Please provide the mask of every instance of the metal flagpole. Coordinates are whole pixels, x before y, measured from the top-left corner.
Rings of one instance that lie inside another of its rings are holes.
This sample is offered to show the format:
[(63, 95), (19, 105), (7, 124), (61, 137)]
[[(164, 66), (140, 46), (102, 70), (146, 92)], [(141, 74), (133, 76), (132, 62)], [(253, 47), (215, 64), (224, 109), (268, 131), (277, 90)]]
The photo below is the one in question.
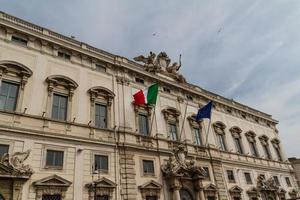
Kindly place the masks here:
[(209, 119), (209, 122), (206, 135), (205, 146), (206, 148), (208, 145), (208, 138), (211, 125), (211, 116)]
[(185, 111), (183, 120), (182, 125), (180, 132), (179, 141), (181, 141), (181, 138), (184, 127), (185, 120), (187, 111), (188, 102), (187, 100)]
[(152, 136), (152, 130), (155, 114), (156, 116), (155, 110), (156, 112), (156, 103), (154, 107), (153, 116), (151, 117), (152, 119), (150, 121), (150, 126), (149, 135)]

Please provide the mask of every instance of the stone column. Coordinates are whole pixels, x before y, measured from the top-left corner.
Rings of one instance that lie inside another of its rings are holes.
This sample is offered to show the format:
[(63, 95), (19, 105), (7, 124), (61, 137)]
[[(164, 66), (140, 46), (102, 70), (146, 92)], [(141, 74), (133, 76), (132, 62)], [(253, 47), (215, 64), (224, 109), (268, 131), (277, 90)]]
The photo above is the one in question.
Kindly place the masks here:
[(180, 188), (179, 187), (175, 187), (173, 190), (173, 199), (176, 200), (180, 200)]
[(180, 194), (181, 184), (178, 178), (179, 177), (172, 177), (168, 179), (167, 182), (171, 192), (172, 192), (170, 196), (172, 197), (172, 200), (180, 200)]
[(202, 183), (202, 179), (199, 178), (201, 177), (194, 177), (193, 179), (193, 183), (195, 192), (196, 200), (205, 200), (204, 192)]

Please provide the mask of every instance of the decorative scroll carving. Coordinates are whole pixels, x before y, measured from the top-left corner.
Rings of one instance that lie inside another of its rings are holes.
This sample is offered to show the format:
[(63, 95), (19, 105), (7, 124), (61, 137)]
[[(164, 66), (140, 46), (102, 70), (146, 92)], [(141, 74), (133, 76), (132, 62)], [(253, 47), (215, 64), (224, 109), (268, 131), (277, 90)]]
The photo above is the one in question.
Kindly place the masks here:
[(179, 74), (178, 72), (181, 66), (181, 54), (179, 58), (179, 63), (175, 62), (171, 65), (170, 66), (171, 61), (167, 54), (164, 52), (160, 52), (156, 57), (156, 53), (150, 52), (150, 54), (146, 57), (142, 55), (135, 57), (134, 60), (140, 62), (144, 63), (144, 67), (146, 71), (154, 73), (161, 72), (173, 78), (177, 81), (181, 83), (186, 83), (186, 81), (183, 75)]
[(25, 165), (24, 162), (28, 157), (30, 153), (31, 150), (27, 150), (26, 152), (16, 152), (11, 155), (7, 154), (4, 155), (0, 161), (0, 167), (6, 169), (5, 171), (9, 173), (10, 173), (11, 176), (27, 176), (28, 178), (33, 174), (33, 170), (32, 169), (29, 165)]
[(166, 164), (162, 165), (161, 169), (165, 177), (174, 177), (178, 176), (194, 178), (199, 178), (203, 179), (206, 175), (206, 171), (201, 167), (196, 165), (194, 160), (187, 160), (186, 157), (186, 153), (184, 146), (180, 145), (178, 147), (174, 149), (174, 154), (169, 157), (169, 159)]

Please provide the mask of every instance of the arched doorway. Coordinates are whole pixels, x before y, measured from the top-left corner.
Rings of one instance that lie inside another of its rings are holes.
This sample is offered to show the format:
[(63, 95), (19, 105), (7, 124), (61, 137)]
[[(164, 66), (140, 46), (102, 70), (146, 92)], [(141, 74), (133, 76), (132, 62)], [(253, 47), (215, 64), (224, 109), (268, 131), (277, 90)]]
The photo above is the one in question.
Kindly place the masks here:
[(180, 199), (183, 200), (193, 200), (193, 197), (190, 192), (186, 189), (182, 188), (180, 191)]

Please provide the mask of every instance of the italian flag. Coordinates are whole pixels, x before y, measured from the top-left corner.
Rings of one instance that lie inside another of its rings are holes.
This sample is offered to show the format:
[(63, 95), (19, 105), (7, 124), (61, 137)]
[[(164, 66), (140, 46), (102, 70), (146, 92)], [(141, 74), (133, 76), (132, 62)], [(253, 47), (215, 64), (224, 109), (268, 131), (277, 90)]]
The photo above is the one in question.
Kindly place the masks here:
[(154, 84), (149, 87), (144, 89), (145, 90), (140, 90), (138, 91), (133, 95), (134, 99), (134, 104), (139, 105), (146, 105), (144, 104), (151, 105), (155, 105), (157, 100), (158, 90), (159, 85), (158, 84)]

